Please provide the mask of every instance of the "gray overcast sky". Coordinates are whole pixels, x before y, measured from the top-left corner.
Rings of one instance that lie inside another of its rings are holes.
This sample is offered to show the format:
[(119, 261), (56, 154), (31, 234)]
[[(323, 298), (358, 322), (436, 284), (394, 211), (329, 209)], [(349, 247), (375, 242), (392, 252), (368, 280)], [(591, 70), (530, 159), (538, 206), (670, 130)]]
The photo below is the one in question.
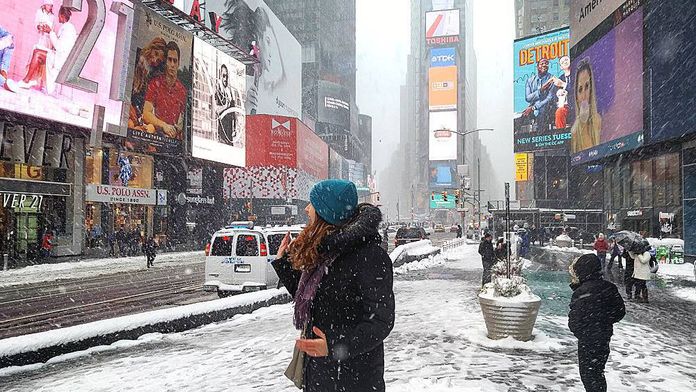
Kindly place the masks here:
[[(378, 174), (385, 169), (399, 141), (399, 87), (405, 81), (406, 59), (410, 49), (410, 0), (356, 0), (357, 102), (362, 113), (373, 116), (373, 168)], [(481, 133), (483, 144), (487, 146), (493, 162), (499, 163), (496, 167), (497, 181), (514, 181), (512, 142), (512, 45), (514, 37), (514, 0), (474, 0), (474, 44), (478, 60), (478, 127), (495, 128), (495, 132)], [(490, 195), (499, 200), (503, 195)]]

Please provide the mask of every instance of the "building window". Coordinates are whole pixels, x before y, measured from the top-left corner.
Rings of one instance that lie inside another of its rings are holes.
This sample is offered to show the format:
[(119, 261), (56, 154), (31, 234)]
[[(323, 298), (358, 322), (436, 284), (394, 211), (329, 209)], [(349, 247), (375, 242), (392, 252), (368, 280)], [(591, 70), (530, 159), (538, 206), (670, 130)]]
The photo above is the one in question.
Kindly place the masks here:
[(559, 5), (559, 0), (553, 0), (553, 6), (558, 7)]

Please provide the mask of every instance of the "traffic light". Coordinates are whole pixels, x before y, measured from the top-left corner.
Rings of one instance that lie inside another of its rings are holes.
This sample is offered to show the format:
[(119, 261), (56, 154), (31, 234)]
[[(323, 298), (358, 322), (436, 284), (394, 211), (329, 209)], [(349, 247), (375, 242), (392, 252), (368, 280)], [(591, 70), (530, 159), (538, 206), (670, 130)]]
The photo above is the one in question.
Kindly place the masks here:
[(448, 200), (448, 198), (447, 191), (443, 191), (442, 193), (443, 201), (447, 202)]
[(457, 189), (456, 191), (455, 189), (455, 202), (456, 206), (459, 206), (460, 204), (461, 191)]

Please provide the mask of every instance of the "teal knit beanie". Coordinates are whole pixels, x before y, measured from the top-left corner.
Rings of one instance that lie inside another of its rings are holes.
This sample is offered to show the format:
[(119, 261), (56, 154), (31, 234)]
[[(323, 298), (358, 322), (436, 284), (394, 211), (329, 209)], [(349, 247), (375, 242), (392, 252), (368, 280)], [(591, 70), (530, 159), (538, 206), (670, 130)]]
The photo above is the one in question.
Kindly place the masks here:
[(328, 179), (320, 182), (315, 185), (310, 192), (310, 201), (319, 216), (328, 223), (334, 225), (339, 225), (344, 223), (352, 217), (356, 210), (358, 199), (356, 186), (350, 181), (338, 179)]

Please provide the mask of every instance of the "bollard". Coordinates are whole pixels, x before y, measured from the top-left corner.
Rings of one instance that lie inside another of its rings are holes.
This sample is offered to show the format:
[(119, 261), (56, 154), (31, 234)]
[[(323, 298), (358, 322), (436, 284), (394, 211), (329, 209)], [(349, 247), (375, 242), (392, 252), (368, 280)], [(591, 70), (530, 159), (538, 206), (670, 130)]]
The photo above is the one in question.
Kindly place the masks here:
[(8, 267), (9, 254), (3, 254), (3, 271), (7, 271)]

